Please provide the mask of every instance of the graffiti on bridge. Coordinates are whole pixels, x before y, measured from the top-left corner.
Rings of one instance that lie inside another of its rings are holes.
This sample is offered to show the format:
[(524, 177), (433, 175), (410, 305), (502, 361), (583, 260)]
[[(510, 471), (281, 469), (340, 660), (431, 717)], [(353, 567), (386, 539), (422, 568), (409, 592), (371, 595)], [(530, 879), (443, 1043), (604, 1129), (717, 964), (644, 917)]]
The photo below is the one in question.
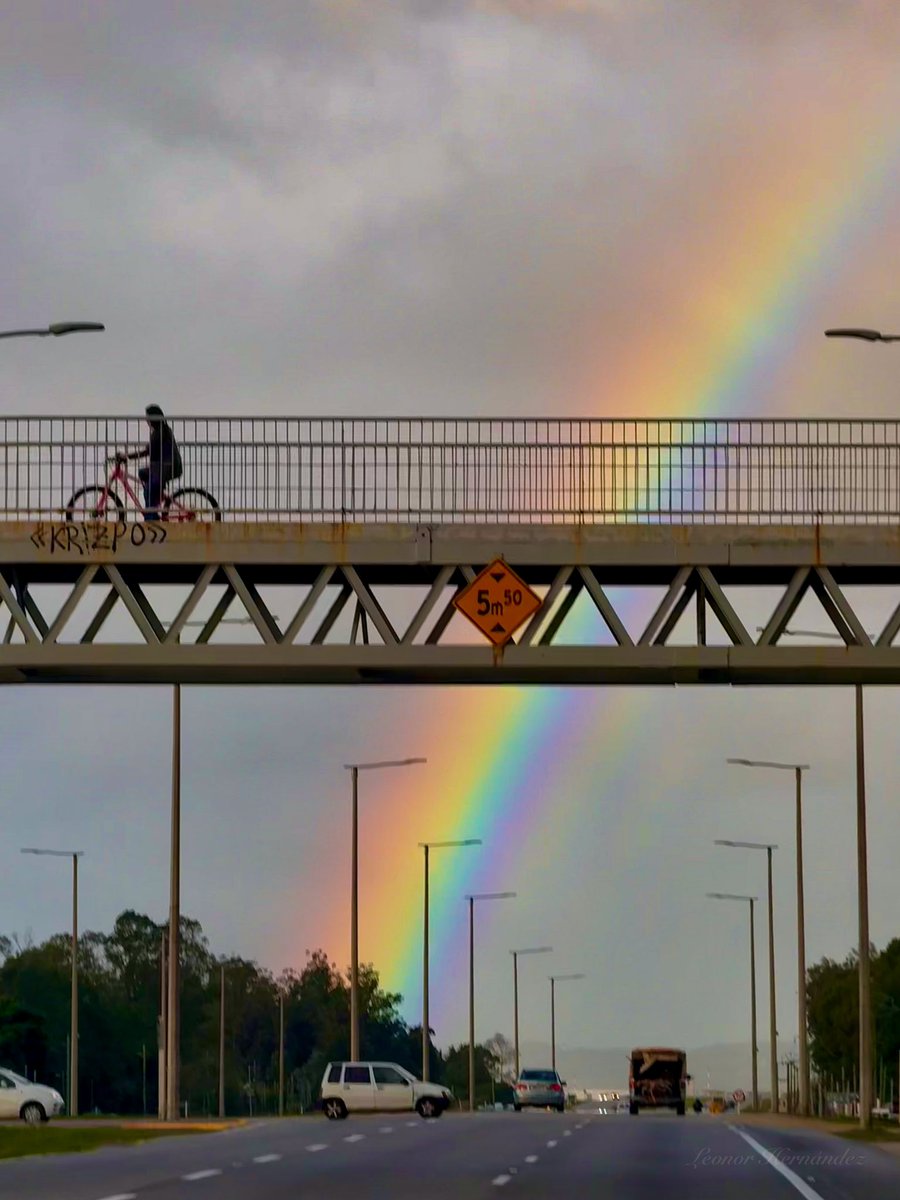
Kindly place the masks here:
[(167, 530), (162, 523), (153, 521), (140, 523), (97, 521), (51, 523), (39, 522), (29, 539), (37, 549), (49, 549), (50, 553), (76, 554), (82, 557), (96, 551), (116, 552), (120, 545), (127, 544), (137, 547), (144, 544), (157, 545), (164, 543), (167, 538)]

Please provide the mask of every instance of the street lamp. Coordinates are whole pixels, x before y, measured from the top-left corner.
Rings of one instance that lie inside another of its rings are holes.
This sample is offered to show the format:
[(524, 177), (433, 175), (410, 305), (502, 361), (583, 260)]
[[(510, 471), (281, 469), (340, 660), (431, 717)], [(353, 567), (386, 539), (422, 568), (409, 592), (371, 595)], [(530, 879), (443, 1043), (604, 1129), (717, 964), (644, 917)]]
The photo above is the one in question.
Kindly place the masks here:
[(71, 978), (71, 1017), (68, 1101), (67, 1108), (70, 1117), (78, 1116), (78, 975), (77, 962), (78, 940), (78, 860), (85, 852), (80, 850), (59, 850), (35, 848), (28, 847), (21, 850), (22, 854), (71, 858), (73, 870), (73, 897), (71, 951), (72, 955)]
[(518, 973), (517, 960), (519, 955), (526, 955), (546, 953), (553, 951), (551, 946), (541, 946), (509, 951), (513, 957), (514, 971), (514, 1030), (515, 1052), (515, 1075), (518, 1080), (520, 1065), (519, 1024), (518, 989)]
[(425, 763), (423, 756), (396, 760), (387, 760), (350, 764), (344, 764), (344, 769), (351, 771), (352, 785), (351, 889), (351, 984), (350, 1007), (350, 1061), (358, 1061), (360, 1052), (359, 1045), (359, 967), (358, 944), (358, 776), (360, 771), (410, 766)]
[(105, 325), (93, 322), (61, 322), (49, 325), (47, 328), (0, 331), (0, 339), (19, 337), (45, 337), (49, 336), (60, 337), (71, 333), (82, 332), (104, 331)]
[(876, 330), (861, 328), (834, 328), (825, 331), (825, 336), (833, 338), (851, 338), (874, 342), (893, 342), (900, 341), (900, 335), (892, 334), (885, 334)]
[(476, 846), (482, 844), (481, 838), (418, 843), (424, 852), (424, 911), (423, 934), (423, 1004), (422, 1027), (422, 1080), (428, 1082), (430, 1073), (430, 1028), (429, 1005), (429, 871), (430, 849)]
[(802, 832), (802, 772), (810, 769), (808, 765), (739, 758), (727, 758), (728, 764), (754, 768), (763, 768), (792, 771), (795, 777), (795, 800), (797, 897), (798, 951), (798, 1021), (799, 1043), (799, 1102), (801, 1115), (809, 1116), (810, 1079), (807, 1022), (806, 969), (805, 960), (805, 931)]
[(751, 975), (751, 1018), (752, 1080), (752, 1095), (753, 1109), (758, 1111), (758, 1056), (756, 1002), (755, 949), (754, 908), (757, 897), (726, 893), (711, 892), (706, 894), (708, 899), (732, 901), (749, 902), (750, 910), (750, 953)]
[(775, 969), (773, 895), (773, 869), (772, 852), (777, 849), (777, 845), (733, 840), (717, 839), (714, 844), (726, 847), (757, 850), (765, 850), (767, 854), (768, 888), (768, 927), (769, 973), (770, 1041), (771, 1112), (778, 1113), (778, 1078)]
[(555, 975), (549, 976), (551, 987), (551, 1049), (552, 1067), (555, 1072), (556, 1069), (556, 1034), (555, 1011), (555, 983), (563, 981), (577, 980), (585, 978), (584, 973), (569, 973), (571, 974)]
[[(855, 684), (857, 835), (858, 875), (858, 973), (859, 1004), (860, 1126), (864, 1129), (870, 1128), (874, 1095), (873, 1076), (872, 1025), (868, 885), (863, 695), (862, 684)], [(851, 328), (826, 330), (826, 336), (856, 338), (874, 342), (899, 342), (899, 334), (886, 334), (876, 330)]]
[(475, 1024), (474, 991), (474, 906), (476, 901), (489, 901), (516, 898), (516, 892), (507, 891), (489, 893), (471, 894), (466, 896), (469, 906), (469, 1059), (468, 1063), (469, 1111), (473, 1112), (475, 1108)]

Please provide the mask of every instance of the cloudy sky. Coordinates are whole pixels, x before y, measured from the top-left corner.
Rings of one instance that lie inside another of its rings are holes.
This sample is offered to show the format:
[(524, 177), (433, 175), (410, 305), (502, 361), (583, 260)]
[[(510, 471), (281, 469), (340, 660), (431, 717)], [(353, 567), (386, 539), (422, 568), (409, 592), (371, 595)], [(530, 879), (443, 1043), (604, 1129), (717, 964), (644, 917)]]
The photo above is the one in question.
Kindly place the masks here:
[[(900, 162), (900, 10), (892, 0), (352, 0), (109, 4), (88, 0), (0, 0), (1, 328), (85, 318), (107, 322), (103, 336), (3, 343), (0, 413), (138, 413), (151, 401), (176, 414), (896, 415), (900, 349), (823, 339), (828, 324), (900, 326), (897, 296)], [(531, 701), (520, 693), (271, 689), (185, 692), (184, 907), (203, 922), (215, 950), (250, 955), (277, 970), (321, 943), (341, 964), (347, 961), (347, 759), (425, 753), (420, 776), (365, 781), (362, 949), (417, 1006), (418, 982), (408, 968), (418, 935), (416, 843), (424, 837), (493, 835), (464, 876), (446, 867), (435, 900), (459, 925), (437, 950), (432, 1018), (442, 1045), (465, 1034), (465, 989), (459, 978), (463, 884), (518, 889), (518, 901), (484, 916), (479, 962), (480, 1026), (510, 1031), (509, 947), (552, 942), (554, 970), (586, 972), (560, 1005), (561, 1041), (598, 1047), (657, 1039), (694, 1045), (746, 1036), (744, 913), (703, 901), (707, 889), (764, 892), (764, 863), (711, 847), (713, 836), (777, 841), (779, 999), (786, 1045), (796, 1031), (790, 780), (747, 777), (722, 765), (727, 753), (807, 761), (808, 957), (843, 956), (854, 942), (852, 695), (848, 692), (615, 691), (554, 694), (541, 738), (509, 738), (497, 751), (518, 771), (541, 764), (541, 795), (486, 798), (461, 831), (473, 729)], [(40, 938), (68, 924), (68, 880), (62, 865), (19, 858), (18, 846), (38, 842), (84, 846), (82, 923), (104, 929), (128, 905), (164, 917), (167, 892), (169, 697), (167, 689), (6, 689), (1, 693), (4, 768), (1, 928)], [(895, 698), (887, 692), (868, 696), (873, 940), (896, 936)], [(545, 1030), (547, 957), (523, 984), (523, 1037)], [(378, 823), (378, 804), (391, 804), (390, 828)], [(863, 612), (876, 622), (889, 597)]]

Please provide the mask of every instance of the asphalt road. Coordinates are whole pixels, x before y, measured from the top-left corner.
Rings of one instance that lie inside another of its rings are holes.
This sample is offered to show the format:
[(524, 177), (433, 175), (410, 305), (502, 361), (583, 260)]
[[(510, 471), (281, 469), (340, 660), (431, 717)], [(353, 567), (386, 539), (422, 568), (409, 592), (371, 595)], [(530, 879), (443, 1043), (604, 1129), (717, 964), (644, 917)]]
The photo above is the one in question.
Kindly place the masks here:
[(602, 1115), (591, 1109), (563, 1115), (539, 1112), (450, 1115), (429, 1123), (413, 1115), (357, 1117), (336, 1124), (317, 1119), (262, 1122), (216, 1134), (178, 1137), (129, 1148), (112, 1148), (85, 1155), (0, 1161), (0, 1199), (5, 1200), (265, 1200), (293, 1200), (305, 1196), (326, 1196), (331, 1200), (475, 1200), (498, 1195), (531, 1200), (560, 1197), (575, 1200), (778, 1200), (895, 1200), (900, 1194), (900, 1161), (878, 1149), (804, 1130), (785, 1132), (702, 1115)]

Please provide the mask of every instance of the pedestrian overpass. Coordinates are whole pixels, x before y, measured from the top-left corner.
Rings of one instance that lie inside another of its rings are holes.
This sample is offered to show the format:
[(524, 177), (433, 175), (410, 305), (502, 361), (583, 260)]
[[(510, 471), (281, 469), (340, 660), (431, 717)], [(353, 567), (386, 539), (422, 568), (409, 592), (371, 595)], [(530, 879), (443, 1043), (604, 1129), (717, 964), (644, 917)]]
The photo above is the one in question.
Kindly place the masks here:
[[(7, 417), (0, 427), (0, 683), (381, 684), (896, 684), (900, 677), (900, 422), (888, 420), (688, 420), (185, 418), (171, 420), (185, 460), (184, 485), (204, 487), (219, 499), (221, 521), (144, 522), (135, 510), (114, 521), (67, 519), (67, 496), (106, 477), (105, 460), (116, 448), (145, 441), (143, 422), (119, 418)], [(500, 557), (539, 595), (540, 606), (503, 647), (493, 646), (457, 615), (454, 602), (485, 565)], [(792, 637), (791, 621), (811, 596), (823, 624), (821, 640)], [(766, 595), (766, 615), (757, 625), (742, 619), (738, 596)], [(654, 603), (637, 628), (624, 596), (648, 589)], [(886, 613), (873, 630), (870, 612)]]

